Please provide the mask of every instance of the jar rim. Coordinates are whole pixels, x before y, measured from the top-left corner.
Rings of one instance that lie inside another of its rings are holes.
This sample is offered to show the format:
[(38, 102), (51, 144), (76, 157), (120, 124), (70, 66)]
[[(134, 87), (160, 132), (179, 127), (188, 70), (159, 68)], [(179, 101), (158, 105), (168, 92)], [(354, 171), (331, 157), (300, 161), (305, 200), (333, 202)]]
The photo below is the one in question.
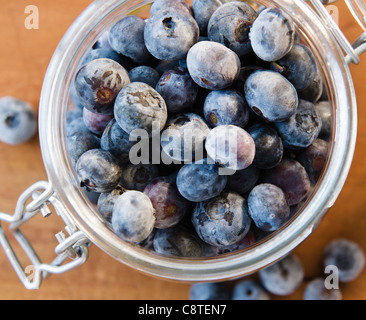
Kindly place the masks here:
[(67, 100), (78, 61), (82, 61), (86, 51), (106, 27), (107, 19), (109, 26), (116, 22), (122, 9), (126, 14), (153, 1), (129, 0), (99, 0), (93, 2), (77, 19), (65, 34), (54, 54), (46, 73), (41, 95), (39, 118), (39, 131), (42, 156), (49, 180), (54, 188), (56, 196), (65, 208), (74, 224), (98, 247), (116, 259), (147, 274), (159, 277), (184, 281), (215, 281), (235, 278), (250, 274), (276, 261), (290, 252), (310, 235), (327, 210), (333, 205), (344, 184), (350, 168), (355, 148), (357, 125), (356, 100), (351, 76), (343, 55), (334, 38), (307, 4), (300, 0), (258, 0), (259, 4), (265, 2), (282, 8), (294, 18), (297, 25), (306, 28), (306, 32), (315, 48), (322, 63), (326, 67), (324, 71), (329, 83), (331, 97), (334, 107), (334, 140), (326, 171), (317, 189), (298, 215), (285, 228), (271, 236), (271, 241), (264, 241), (242, 252), (210, 258), (186, 259), (161, 256), (125, 242), (119, 238), (97, 214), (91, 214), (96, 211), (78, 185), (76, 177), (68, 155), (65, 139), (65, 124)]

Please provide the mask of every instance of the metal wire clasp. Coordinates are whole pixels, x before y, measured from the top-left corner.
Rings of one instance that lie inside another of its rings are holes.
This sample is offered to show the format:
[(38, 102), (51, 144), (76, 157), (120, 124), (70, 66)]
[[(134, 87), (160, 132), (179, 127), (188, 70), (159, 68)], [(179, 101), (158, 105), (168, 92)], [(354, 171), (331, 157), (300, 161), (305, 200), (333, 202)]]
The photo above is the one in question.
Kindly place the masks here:
[[(356, 41), (352, 46), (351, 44), (340, 29), (337, 24), (332, 18), (328, 11), (325, 7), (323, 3), (333, 3), (338, 0), (333, 0), (329, 1), (325, 0), (309, 0), (309, 1), (314, 9), (325, 24), (328, 27), (340, 46), (346, 54), (345, 59), (347, 64), (353, 63), (357, 65), (360, 61), (360, 55), (366, 51), (366, 33), (364, 32)], [(347, 0), (346, 2), (353, 15), (356, 16), (355, 10), (353, 4), (355, 0)], [(366, 17), (363, 15), (362, 19), (365, 23)], [(356, 22), (360, 23), (359, 18)]]
[[(42, 280), (50, 274), (55, 274), (63, 273), (81, 265), (87, 260), (89, 251), (88, 247), (90, 243), (83, 233), (74, 226), (63, 211), (62, 207), (54, 195), (54, 191), (50, 183), (43, 181), (36, 183), (23, 192), (19, 198), (13, 215), (0, 212), (0, 242), (8, 258), (21, 281), (27, 289), (37, 289), (40, 287)], [(52, 212), (49, 207), (51, 203), (58, 214), (66, 224), (65, 230), (69, 233), (69, 237), (66, 237), (66, 233), (62, 231), (55, 235), (59, 243), (55, 250), (57, 257), (49, 264), (42, 263), (36, 252), (23, 234), (19, 228), (37, 214), (41, 213), (43, 217), (48, 217)], [(2, 227), (2, 222), (9, 222), (9, 229), (24, 251), (32, 263), (25, 268), (21, 264)], [(71, 261), (63, 264), (67, 258), (73, 259)], [(27, 205), (28, 200), (32, 201)]]

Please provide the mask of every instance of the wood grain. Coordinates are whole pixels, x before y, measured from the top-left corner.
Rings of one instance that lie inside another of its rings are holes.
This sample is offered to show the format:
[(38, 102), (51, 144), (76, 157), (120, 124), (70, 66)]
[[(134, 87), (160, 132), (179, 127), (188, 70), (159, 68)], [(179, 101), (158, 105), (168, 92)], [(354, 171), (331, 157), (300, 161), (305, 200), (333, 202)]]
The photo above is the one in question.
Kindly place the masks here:
[[(31, 102), (37, 111), (44, 75), (55, 48), (65, 32), (77, 16), (90, 4), (92, 0), (33, 0), (32, 4), (39, 8), (40, 22), (38, 30), (27, 30), (24, 26), (26, 15), (23, 11), (30, 1), (20, 0), (14, 1), (0, 0), (0, 19), (1, 23), (0, 34), (0, 96), (11, 95)], [(96, 247), (91, 246), (89, 260), (83, 266), (65, 274), (52, 276), (44, 282), (38, 291), (28, 291), (21, 284), (2, 250), (0, 250), (0, 299), (188, 299), (189, 284), (166, 281), (149, 277), (127, 267), (113, 259)], [(347, 237), (359, 243), (366, 252), (366, 185), (366, 164), (365, 160), (366, 140), (366, 92), (364, 85), (366, 81), (366, 56), (359, 65), (351, 67), (358, 103), (358, 116), (359, 124), (357, 146), (352, 167), (346, 183), (338, 199), (316, 231), (294, 251), (304, 264), (307, 280), (322, 274), (321, 257), (324, 247), (330, 240), (340, 237)], [(37, 181), (47, 179), (42, 159), (37, 135), (29, 142), (23, 145), (14, 147), (0, 143), (0, 211), (5, 212), (13, 212), (18, 197), (27, 187)], [(55, 257), (53, 252), (56, 242), (54, 235), (63, 227), (57, 215), (46, 219), (38, 217), (27, 224), (26, 233), (44, 261), (49, 262)], [(357, 280), (342, 287), (344, 299), (366, 299), (366, 270)], [(346, 9), (343, 1), (339, 1), (340, 26), (352, 42), (361, 31)], [(301, 299), (304, 286), (300, 286), (296, 293), (282, 299)]]

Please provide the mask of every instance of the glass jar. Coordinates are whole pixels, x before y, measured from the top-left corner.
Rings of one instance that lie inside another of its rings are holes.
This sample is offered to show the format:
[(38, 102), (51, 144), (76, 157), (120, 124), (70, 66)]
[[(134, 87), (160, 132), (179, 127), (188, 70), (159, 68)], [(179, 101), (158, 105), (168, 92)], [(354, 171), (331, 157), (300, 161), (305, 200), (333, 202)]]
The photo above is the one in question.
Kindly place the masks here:
[[(333, 32), (306, 2), (299, 0), (257, 0), (258, 4), (279, 7), (286, 11), (293, 19), (297, 27), (301, 38), (308, 43), (316, 58), (326, 84), (327, 93), (332, 106), (332, 134), (329, 158), (322, 176), (312, 192), (289, 223), (260, 242), (245, 250), (209, 258), (177, 258), (161, 256), (120, 239), (100, 216), (84, 192), (80, 187), (68, 153), (66, 141), (66, 119), (71, 85), (77, 71), (87, 52), (103, 32), (124, 16), (152, 2), (148, 0), (97, 0), (90, 5), (78, 18), (66, 33), (55, 52), (45, 77), (40, 104), (39, 133), (43, 160), (48, 176), (49, 182), (38, 185), (33, 189), (44, 191), (31, 204), (25, 207), (25, 195), (19, 206), (31, 215), (47, 208), (46, 202), (52, 204), (57, 212), (65, 221), (70, 235), (59, 234), (60, 245), (55, 252), (73, 258), (71, 267), (86, 261), (88, 243), (92, 243), (116, 259), (129, 266), (150, 275), (167, 279), (194, 282), (215, 281), (232, 279), (248, 275), (278, 260), (295, 248), (311, 234), (337, 198), (346, 179), (354, 154), (357, 126), (356, 100), (351, 76), (346, 60)], [(10, 244), (0, 232), (0, 239), (19, 275), (27, 287), (35, 289), (46, 272), (60, 273), (69, 269), (56, 262), (46, 266), (30, 255), (31, 260), (38, 268), (37, 279), (28, 279), (26, 273), (17, 265)], [(12, 218), (0, 217), (4, 220), (11, 222), (14, 230), (18, 232), (19, 224)], [(26, 214), (18, 213), (18, 221), (25, 220)], [(20, 235), (17, 240), (28, 244)], [(34, 193), (32, 188), (27, 195)]]

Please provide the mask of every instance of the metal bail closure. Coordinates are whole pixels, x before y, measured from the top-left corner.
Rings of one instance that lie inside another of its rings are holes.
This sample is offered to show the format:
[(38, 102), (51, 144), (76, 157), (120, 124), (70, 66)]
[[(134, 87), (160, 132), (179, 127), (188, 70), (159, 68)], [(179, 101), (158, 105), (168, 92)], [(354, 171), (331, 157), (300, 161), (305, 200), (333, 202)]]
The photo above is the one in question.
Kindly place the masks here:
[[(360, 61), (360, 55), (366, 51), (366, 42), (364, 39), (366, 38), (366, 34), (364, 33), (360, 36), (353, 46), (350, 43), (331, 16), (328, 11), (323, 4), (333, 3), (337, 0), (326, 1), (316, 0), (309, 0), (309, 1), (322, 20), (324, 24), (328, 27), (340, 46), (346, 54), (345, 59), (347, 64), (353, 63), (357, 65)], [(359, 2), (363, 0), (347, 0), (347, 4), (354, 16), (356, 17), (355, 12), (352, 8), (362, 8), (355, 5), (355, 1)], [(355, 19), (359, 22), (360, 23), (359, 19)], [(363, 6), (366, 10), (364, 3)], [(365, 19), (363, 16), (363, 20)]]
[[(50, 274), (58, 274), (66, 272), (81, 265), (87, 260), (89, 251), (88, 247), (90, 243), (83, 233), (72, 224), (59, 201), (54, 195), (54, 191), (50, 183), (42, 181), (36, 183), (23, 192), (19, 198), (13, 215), (0, 212), (0, 242), (8, 258), (21, 281), (27, 289), (37, 289), (40, 287), (42, 280)], [(56, 238), (60, 243), (55, 249), (57, 256), (50, 264), (42, 263), (36, 252), (23, 234), (19, 228), (26, 222), (39, 213), (44, 217), (48, 217), (52, 212), (48, 206), (53, 205), (57, 213), (63, 220), (66, 224), (65, 229), (69, 235), (68, 238), (63, 230), (57, 233)], [(9, 229), (24, 251), (27, 255), (31, 262), (27, 267), (23, 268), (1, 225), (2, 221), (9, 223)], [(73, 259), (71, 261), (63, 264), (67, 258)], [(25, 204), (30, 200), (32, 201), (27, 205)]]

